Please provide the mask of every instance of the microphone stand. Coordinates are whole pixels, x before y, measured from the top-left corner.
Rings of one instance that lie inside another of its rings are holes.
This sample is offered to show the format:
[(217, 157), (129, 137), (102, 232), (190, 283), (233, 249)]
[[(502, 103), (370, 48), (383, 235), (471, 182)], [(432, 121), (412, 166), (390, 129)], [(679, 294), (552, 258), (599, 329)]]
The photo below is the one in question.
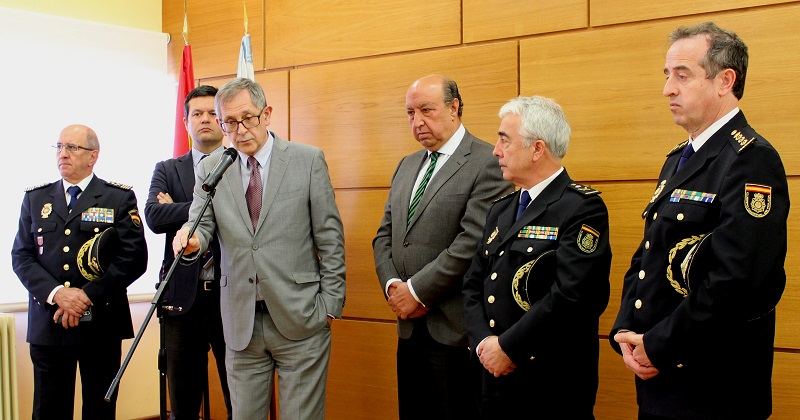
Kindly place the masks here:
[[(110, 402), (129, 363), (156, 309), (160, 307), (161, 297), (175, 269), (186, 251), (184, 247), (177, 255), (164, 278), (160, 283), (158, 288), (151, 302), (151, 306), (126, 356), (108, 390), (104, 398), (105, 402)], [(161, 420), (166, 420), (166, 354), (163, 322), (163, 318), (160, 322), (162, 324), (161, 335), (161, 349), (159, 349), (160, 393), (160, 416)], [(194, 222), (188, 234), (188, 238), (192, 237), (215, 193), (215, 187), (208, 192), (200, 214)], [(159, 318), (162, 317), (161, 311), (159, 311)]]

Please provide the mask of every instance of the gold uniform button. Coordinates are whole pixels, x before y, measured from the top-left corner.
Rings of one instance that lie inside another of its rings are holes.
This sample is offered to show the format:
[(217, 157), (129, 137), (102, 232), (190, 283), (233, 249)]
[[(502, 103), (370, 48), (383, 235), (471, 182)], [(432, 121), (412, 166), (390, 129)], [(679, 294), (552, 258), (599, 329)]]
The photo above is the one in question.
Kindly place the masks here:
[(648, 241), (646, 241), (645, 245), (645, 249), (648, 250), (649, 250), (650, 246), (650, 242)]
[(504, 255), (504, 251), (500, 251), (499, 256), (503, 256)]
[(69, 246), (64, 246), (63, 248), (63, 252), (67, 253), (67, 251), (68, 253), (70, 249)]
[(677, 216), (677, 220), (682, 221), (684, 219), (684, 215), (683, 213), (679, 213)]
[(652, 217), (653, 220), (656, 220), (658, 215), (658, 214), (659, 213), (655, 212)]
[(94, 232), (97, 233), (99, 232), (99, 228), (95, 227), (97, 228), (94, 228)]
[(535, 356), (531, 356), (530, 359), (532, 362), (535, 358)]
[(645, 277), (645, 272), (644, 270), (640, 270), (639, 275), (638, 275), (640, 279), (644, 279)]
[(531, 253), (533, 251), (533, 247), (528, 247), (527, 250), (528, 253)]
[(495, 322), (493, 319), (489, 321), (489, 326), (492, 328), (494, 328), (495, 324)]
[(68, 271), (70, 268), (71, 267), (67, 264), (63, 264), (65, 265), (63, 267), (64, 271)]
[(41, 227), (37, 229), (37, 232), (42, 232), (43, 229)]
[(638, 298), (635, 302), (635, 308), (637, 309), (641, 309), (642, 305), (642, 301), (639, 299)]
[(490, 277), (491, 279), (492, 280), (496, 280), (497, 276), (497, 273), (495, 272), (496, 273), (492, 273)]
[(485, 250), (485, 256), (488, 256), (488, 250)]
[(69, 235), (71, 234), (71, 230), (69, 229), (67, 229), (64, 231), (65, 235)]
[(495, 297), (492, 295), (490, 295), (487, 300), (489, 304), (493, 304), (495, 301)]
[(681, 369), (685, 366), (681, 363), (680, 363), (675, 366), (679, 369)]

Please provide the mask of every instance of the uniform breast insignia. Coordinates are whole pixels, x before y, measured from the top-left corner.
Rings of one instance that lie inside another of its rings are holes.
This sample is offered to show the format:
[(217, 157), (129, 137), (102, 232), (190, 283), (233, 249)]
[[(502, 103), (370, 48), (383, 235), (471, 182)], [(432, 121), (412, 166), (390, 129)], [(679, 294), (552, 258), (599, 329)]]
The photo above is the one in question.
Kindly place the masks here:
[(497, 228), (496, 226), (493, 232), (492, 232), (487, 240), (486, 244), (488, 245), (489, 244), (495, 239), (499, 232), (498, 226)]
[(84, 222), (106, 223), (113, 224), (114, 222), (114, 209), (106, 208), (102, 208), (92, 207), (82, 212), (81, 217), (81, 221)]
[(597, 248), (600, 238), (600, 233), (596, 230), (584, 224), (581, 229), (578, 233), (577, 243), (580, 250), (588, 254), (594, 252)]
[(132, 222), (137, 228), (142, 226), (141, 225), (141, 219), (138, 213), (138, 211), (134, 209), (135, 210), (131, 210), (127, 213), (130, 215)]
[(752, 143), (756, 140), (755, 136), (751, 136), (748, 140), (748, 137), (740, 131), (734, 129), (731, 133), (732, 138), (737, 142), (740, 147), (736, 153), (740, 153)]
[(601, 193), (600, 191), (587, 186), (575, 183), (571, 183), (573, 184), (570, 184), (570, 188), (586, 196), (596, 195)]
[(556, 240), (558, 235), (558, 227), (536, 226), (524, 226), (520, 231), (517, 236), (521, 238), (535, 239)]
[(41, 218), (44, 219), (50, 218), (49, 217), (52, 212), (52, 203), (45, 203), (42, 209), (41, 210)]
[(747, 212), (752, 216), (758, 218), (765, 217), (769, 212), (771, 208), (771, 187), (757, 184), (745, 184), (744, 205)]
[(661, 180), (659, 184), (656, 188), (652, 197), (649, 203), (653, 203), (663, 190), (666, 183), (666, 180)]
[(129, 185), (123, 184), (116, 182), (107, 181), (107, 185), (113, 186), (124, 190), (130, 190), (132, 187)]
[(681, 200), (698, 201), (706, 203), (712, 203), (717, 195), (715, 194), (703, 192), (680, 189), (675, 189), (672, 193), (670, 197), (670, 202), (678, 202)]

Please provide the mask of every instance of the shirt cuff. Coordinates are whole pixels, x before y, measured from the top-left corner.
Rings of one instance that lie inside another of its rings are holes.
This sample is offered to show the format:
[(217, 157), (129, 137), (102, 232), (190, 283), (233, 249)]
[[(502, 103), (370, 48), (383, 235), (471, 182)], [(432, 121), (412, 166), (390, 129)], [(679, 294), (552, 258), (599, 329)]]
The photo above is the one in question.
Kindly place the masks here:
[(58, 285), (51, 291), (47, 298), (46, 302), (51, 305), (55, 305), (55, 303), (53, 299), (57, 291), (65, 287), (63, 286), (65, 285)]
[(405, 283), (407, 283), (409, 290), (411, 294), (417, 302), (421, 304), (424, 307), (428, 307), (420, 300), (415, 292), (411, 282), (412, 279), (410, 279)]
[(389, 290), (390, 285), (396, 282), (400, 282), (402, 281), (398, 278), (392, 278), (387, 281), (384, 292), (386, 297), (389, 298), (388, 290)]

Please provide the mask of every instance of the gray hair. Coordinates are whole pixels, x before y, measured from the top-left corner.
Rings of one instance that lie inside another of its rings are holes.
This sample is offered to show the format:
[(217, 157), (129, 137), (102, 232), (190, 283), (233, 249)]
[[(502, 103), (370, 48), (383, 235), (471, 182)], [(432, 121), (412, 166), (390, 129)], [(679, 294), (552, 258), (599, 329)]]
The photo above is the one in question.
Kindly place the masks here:
[(247, 78), (236, 78), (223, 85), (217, 93), (215, 99), (215, 107), (218, 117), (222, 116), (220, 107), (228, 102), (241, 91), (247, 89), (250, 94), (252, 104), (260, 110), (265, 108), (267, 105), (266, 97), (262, 88), (259, 84), (252, 80)]
[(712, 22), (705, 22), (690, 27), (682, 26), (674, 30), (669, 36), (669, 41), (673, 43), (681, 39), (692, 38), (698, 36), (704, 36), (708, 39), (709, 47), (706, 56), (700, 63), (701, 67), (705, 70), (707, 79), (713, 79), (721, 71), (729, 68), (735, 71), (736, 77), (732, 90), (736, 98), (742, 99), (748, 65), (748, 48), (741, 38), (734, 32), (722, 29)]
[(502, 118), (509, 114), (520, 115), (520, 133), (523, 138), (523, 145), (528, 148), (538, 139), (542, 139), (555, 158), (561, 159), (565, 156), (569, 142), (571, 130), (561, 106), (551, 99), (539, 96), (524, 97), (520, 96), (510, 100), (500, 108), (499, 116)]

